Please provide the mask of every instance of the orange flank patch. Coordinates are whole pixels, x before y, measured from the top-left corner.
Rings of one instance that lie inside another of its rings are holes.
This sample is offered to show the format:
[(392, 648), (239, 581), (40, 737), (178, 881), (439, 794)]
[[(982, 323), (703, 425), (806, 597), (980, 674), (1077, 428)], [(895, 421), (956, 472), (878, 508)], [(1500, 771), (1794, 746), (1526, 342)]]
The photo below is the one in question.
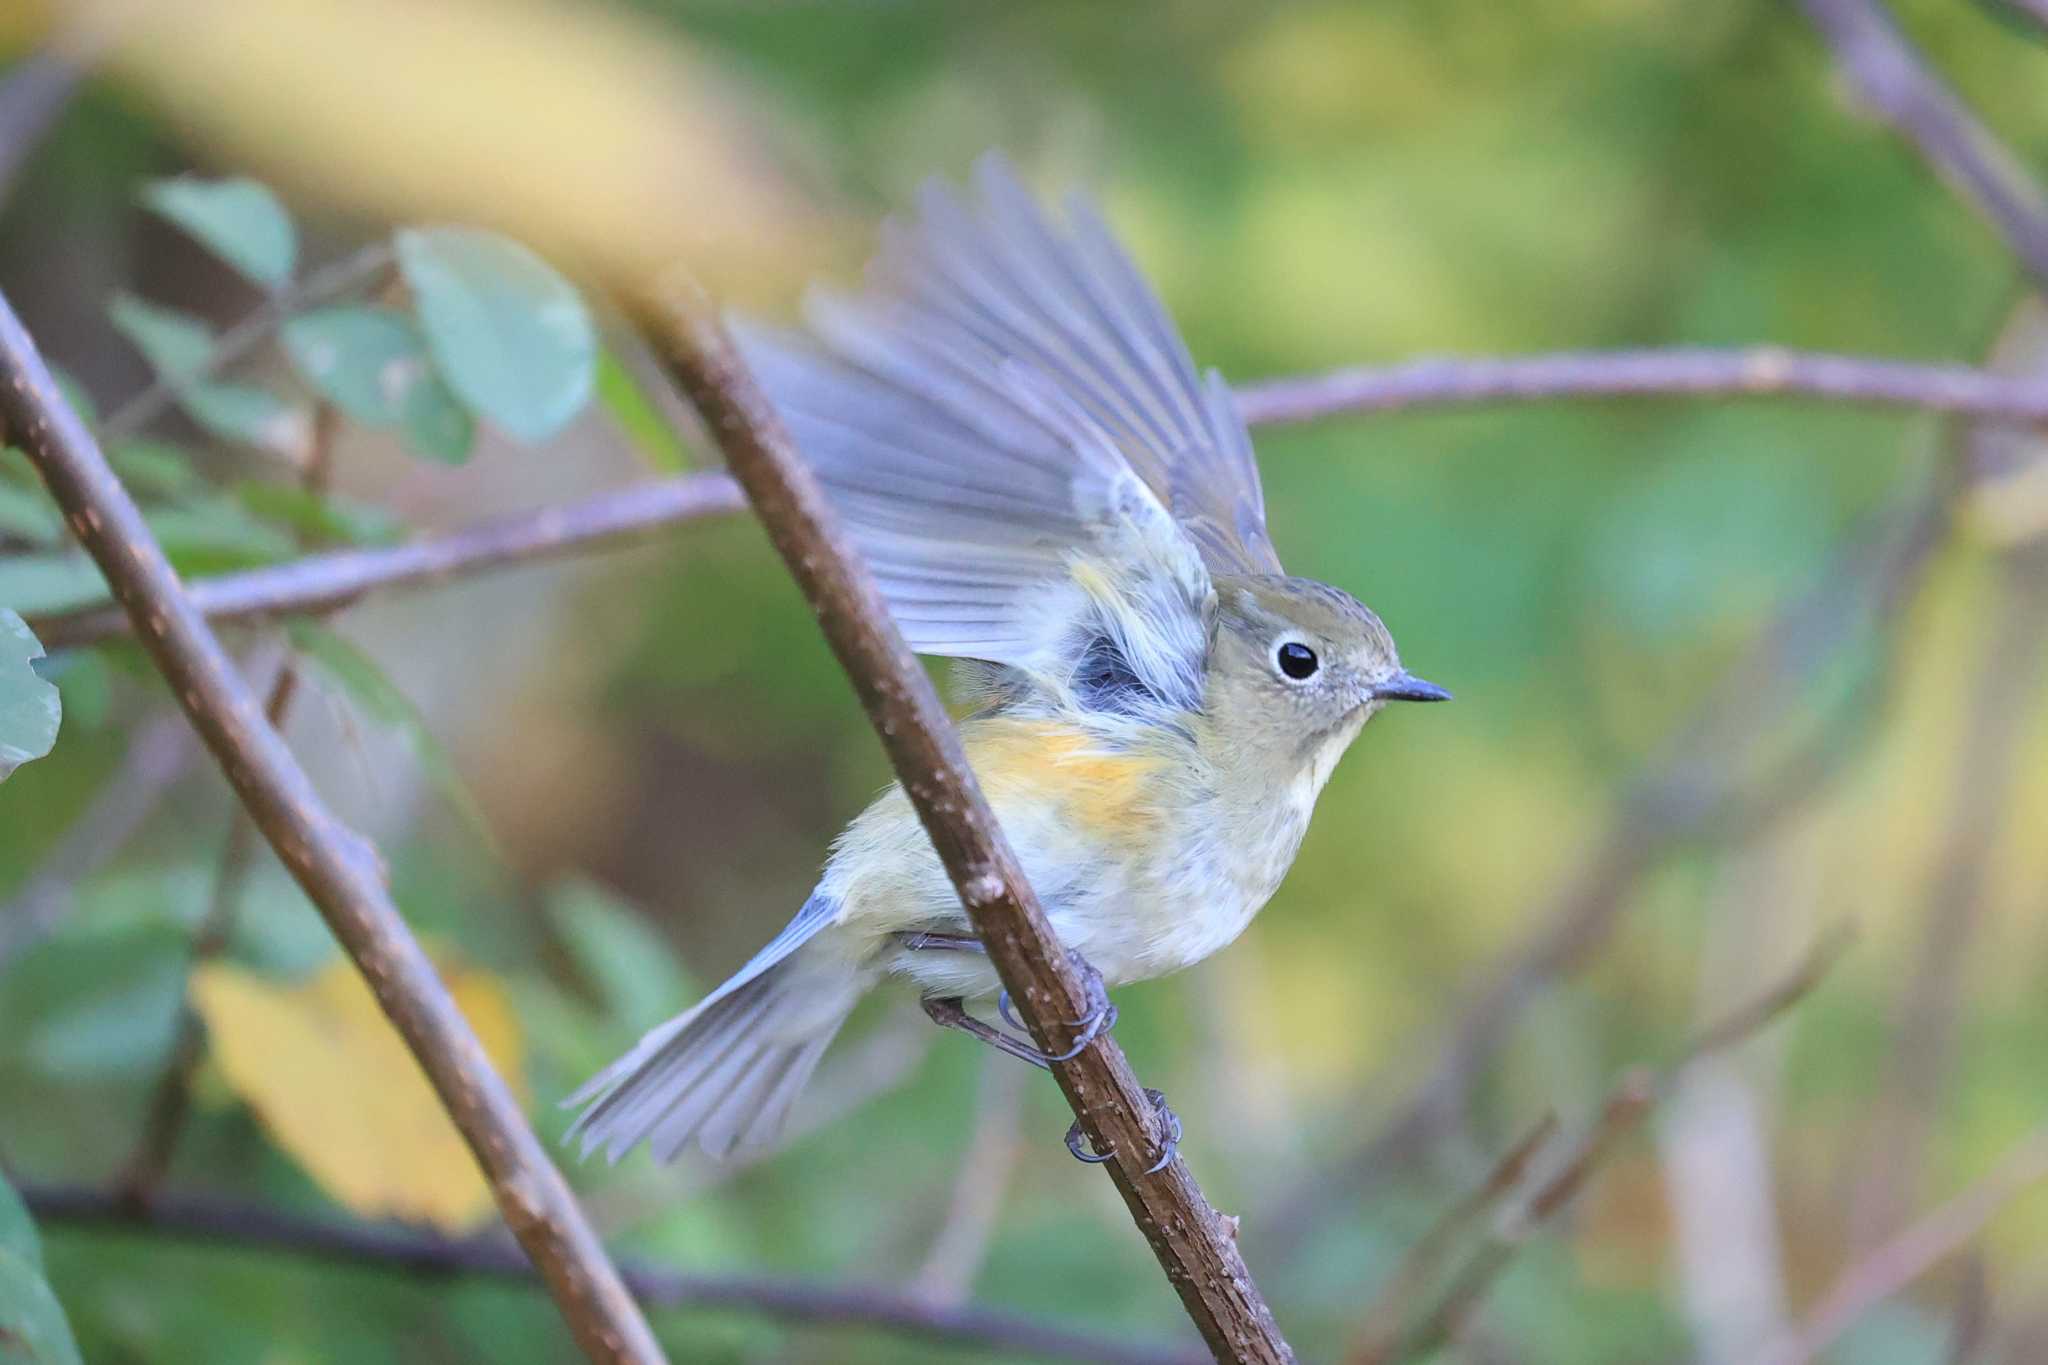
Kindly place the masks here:
[(993, 801), (1033, 800), (1063, 803), (1073, 818), (1089, 828), (1122, 829), (1132, 833), (1158, 824), (1157, 792), (1152, 780), (1163, 765), (1159, 756), (1109, 749), (1096, 735), (1059, 721), (1002, 719), (970, 724), (964, 737), (971, 764)]

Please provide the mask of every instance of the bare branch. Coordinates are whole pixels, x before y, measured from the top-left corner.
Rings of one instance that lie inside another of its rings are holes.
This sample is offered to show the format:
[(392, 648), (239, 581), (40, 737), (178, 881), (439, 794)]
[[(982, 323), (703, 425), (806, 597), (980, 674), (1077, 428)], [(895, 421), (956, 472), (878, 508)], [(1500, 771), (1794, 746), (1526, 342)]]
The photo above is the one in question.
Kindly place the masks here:
[(2048, 198), (2020, 159), (1994, 135), (1929, 67), (1880, 0), (1802, 0), (1803, 7), (1863, 99), (1909, 140), (1940, 177), (1995, 228), (2038, 286), (2048, 285)]
[(2048, 1176), (2048, 1128), (2041, 1128), (2018, 1144), (1983, 1178), (1846, 1269), (1816, 1303), (1798, 1329), (1758, 1354), (1759, 1365), (1801, 1365), (1817, 1356), (1868, 1310), (1901, 1290), (1969, 1243), (2016, 1195)]
[[(152, 1092), (144, 1119), (143, 1132), (117, 1181), (124, 1197), (137, 1202), (146, 1202), (167, 1173), (189, 1117), (191, 1084), (204, 1057), (206, 1035), (203, 1021), (188, 1001), (181, 1011), (168, 1060)], [(258, 831), (239, 805), (230, 814), (229, 830), (215, 869), (211, 901), (190, 945), (190, 967), (217, 957), (229, 942), (255, 852)], [(273, 729), (281, 731), (297, 687), (298, 674), (288, 656), (280, 661), (264, 707), (266, 721)]]
[(258, 826), (323, 915), (411, 1049), (480, 1163), (507, 1222), (536, 1263), (580, 1344), (592, 1360), (650, 1365), (663, 1355), (578, 1206), (393, 903), (360, 840), (337, 821), (261, 711), (165, 560), (139, 511), (78, 416), (69, 407), (12, 309), (0, 298), (0, 416), (8, 440), (22, 448), (136, 625), (138, 636)]
[(1854, 922), (1841, 921), (1819, 936), (1795, 970), (1775, 986), (1700, 1030), (1665, 1068), (1672, 1075), (1701, 1058), (1720, 1052), (1757, 1034), (1811, 992), (1855, 942), (1857, 934)]
[[(1754, 1037), (1815, 990), (1853, 940), (1852, 926), (1844, 924), (1822, 934), (1787, 978), (1700, 1029), (1660, 1071), (1631, 1067), (1610, 1091), (1594, 1121), (1510, 1216), (1501, 1219), (1450, 1282), (1434, 1307), (1397, 1338), (1384, 1329), (1362, 1334), (1348, 1365), (1381, 1365), (1390, 1361), (1423, 1357), (1460, 1335), (1496, 1279), (1530, 1239), (1574, 1200), (1596, 1170), (1622, 1139), (1634, 1131), (1690, 1065)], [(1457, 1206), (1460, 1211), (1482, 1211), (1534, 1161), (1539, 1151), (1527, 1137), (1510, 1149), (1481, 1186)]]
[[(1238, 391), (1249, 420), (1266, 425), (1442, 405), (1628, 395), (1667, 396), (1781, 393), (1919, 407), (2022, 422), (2048, 422), (2048, 385), (1965, 368), (1909, 365), (1844, 356), (1807, 355), (1763, 348), (1750, 351), (1624, 352), (1426, 362), (1262, 383)], [(375, 591), (420, 585), (558, 555), (614, 548), (694, 520), (738, 512), (745, 504), (735, 484), (722, 473), (702, 473), (613, 491), (389, 548), (335, 551), (260, 569), (196, 580), (188, 586), (195, 606), (211, 620), (244, 620), (334, 609)], [(29, 622), (47, 649), (78, 647), (123, 634), (129, 629), (125, 615), (112, 606), (91, 606), (42, 616)]]
[[(280, 615), (332, 611), (375, 591), (447, 581), (491, 569), (529, 563), (585, 550), (608, 549), (645, 540), (679, 524), (741, 512), (745, 504), (736, 484), (722, 473), (704, 473), (658, 481), (479, 523), (463, 529), (387, 548), (342, 550), (310, 556), (271, 567), (195, 580), (186, 589), (194, 609), (213, 621), (251, 621)], [(131, 632), (133, 623), (116, 607), (95, 606), (37, 617), (30, 624), (48, 650), (85, 645)]]
[[(967, 764), (957, 733), (927, 677), (891, 619), (871, 577), (837, 524), (816, 480), (798, 454), (706, 302), (685, 285), (646, 302), (646, 322), (662, 358), (696, 405), (812, 607), (875, 727), (992, 963), (1041, 1050), (1066, 1053), (1088, 1008), (1080, 975), (1058, 943)], [(1210, 1206), (1182, 1159), (1148, 1173), (1163, 1144), (1157, 1116), (1115, 1040), (1102, 1035), (1070, 1061), (1054, 1064), (1053, 1073), (1096, 1151), (1113, 1155), (1105, 1167), (1205, 1341), (1220, 1360), (1277, 1365), (1294, 1359), (1236, 1246), (1234, 1226)]]
[[(254, 1203), (166, 1192), (143, 1207), (104, 1191), (23, 1183), (19, 1192), (35, 1217), (51, 1225), (129, 1232), (218, 1246), (263, 1248), (301, 1257), (354, 1264), (409, 1277), (470, 1277), (532, 1282), (533, 1268), (510, 1238), (495, 1234), (453, 1239), (416, 1227), (386, 1223), (352, 1223), (310, 1218)], [(864, 1326), (951, 1345), (1102, 1365), (1200, 1365), (1210, 1357), (1198, 1347), (1153, 1346), (1116, 1341), (993, 1309), (941, 1306), (884, 1287), (815, 1284), (784, 1278), (685, 1274), (646, 1264), (626, 1265), (622, 1273), (635, 1296), (649, 1308), (729, 1309), (815, 1326)]]
[(1469, 1194), (1450, 1207), (1410, 1249), (1380, 1289), (1357, 1332), (1347, 1359), (1352, 1365), (1371, 1365), (1392, 1357), (1400, 1341), (1404, 1317), (1410, 1305), (1436, 1278), (1457, 1241), (1468, 1233), (1476, 1220), (1488, 1213), (1522, 1183), (1534, 1158), (1547, 1147), (1559, 1128), (1556, 1113), (1547, 1111), (1526, 1135), (1508, 1148)]
[(2015, 817), (2015, 794), (2028, 771), (2024, 740), (2037, 713), (2041, 684), (2048, 671), (2048, 565), (2035, 556), (2011, 554), (2000, 566), (1999, 601), (1973, 681), (1956, 699), (1963, 726), (1941, 842), (1921, 899), (1920, 941), (1890, 1024), (1883, 1072), (1864, 1127), (1857, 1173), (1850, 1188), (1850, 1242), (1865, 1250), (1893, 1233), (1911, 1211), (1946, 1080), (1956, 1057), (1956, 1035), (1968, 993), (1970, 955), (1981, 941), (1995, 898), (1990, 888), (1992, 856)]
[(1253, 425), (1299, 423), (1339, 415), (1382, 413), (1437, 406), (1572, 399), (1798, 397), (1927, 410), (2032, 423), (2048, 422), (2048, 386), (1962, 366), (1913, 364), (1881, 359), (1760, 346), (1734, 349), (1670, 349), (1568, 353), (1502, 358), (1437, 358), (1396, 365), (1343, 368), (1320, 375), (1266, 381), (1238, 388), (1239, 406)]
[(1634, 888), (1674, 847), (1707, 836), (1733, 840), (1817, 789), (1843, 757), (1842, 746), (1819, 742), (1754, 784), (1742, 781), (1743, 764), (1760, 736), (1774, 723), (1772, 709), (1798, 706), (1801, 687), (1865, 619), (1897, 620), (1897, 606), (1913, 593), (1947, 534), (1959, 486), (1953, 457), (1910, 505), (1843, 554), (1817, 589), (1789, 606), (1754, 639), (1744, 657), (1725, 673), (1677, 742), (1648, 762), (1624, 787), (1605, 830), (1542, 906), (1531, 913), (1532, 929), (1490, 968), (1421, 1081), (1356, 1151), (1282, 1200), (1268, 1227), (1284, 1258), (1304, 1241), (1309, 1228), (1397, 1162), (1426, 1148), (1459, 1122), (1474, 1077), (1528, 1002), (1550, 981), (1583, 963), (1618, 921)]

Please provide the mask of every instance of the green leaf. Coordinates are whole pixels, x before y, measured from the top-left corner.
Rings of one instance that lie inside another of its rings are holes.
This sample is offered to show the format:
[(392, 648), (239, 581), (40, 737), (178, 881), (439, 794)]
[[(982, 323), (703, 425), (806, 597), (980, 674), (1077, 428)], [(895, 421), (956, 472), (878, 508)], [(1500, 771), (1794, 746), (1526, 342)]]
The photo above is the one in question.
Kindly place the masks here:
[(299, 459), (311, 442), (307, 414), (262, 386), (232, 382), (215, 382), (193, 386), (180, 397), (180, 405), (204, 427), (222, 438)]
[(679, 473), (690, 466), (688, 451), (672, 423), (656, 408), (632, 373), (618, 360), (612, 350), (607, 349), (599, 356), (596, 380), (598, 400), (652, 469), (666, 473)]
[(0, 1250), (0, 1365), (80, 1365), (81, 1357), (61, 1306), (39, 1270), (14, 1253)]
[(401, 269), (413, 294), (430, 349), (458, 398), (520, 441), (535, 442), (553, 435), (587, 403), (593, 389), (597, 349), (595, 331), (580, 295), (561, 275), (526, 247), (497, 234), (465, 226), (403, 230), (395, 237)]
[(468, 457), (474, 441), (474, 423), (436, 368), (419, 326), (408, 315), (382, 307), (358, 306), (318, 310), (291, 321), (282, 334), (287, 353), (304, 379), (355, 421), (372, 427), (401, 427), (408, 446), (418, 454), (446, 463), (460, 463)]
[(110, 591), (94, 562), (81, 551), (63, 550), (0, 557), (0, 603), (31, 616), (108, 600)]
[(581, 972), (588, 979), (613, 1019), (635, 1022), (673, 1014), (689, 997), (689, 984), (676, 965), (673, 949), (655, 932), (642, 915), (595, 882), (571, 878), (552, 888), (547, 901), (550, 920)]
[(110, 462), (130, 491), (138, 496), (176, 498), (192, 493), (205, 486), (205, 481), (193, 468), (193, 452), (173, 442), (144, 438), (138, 438), (111, 448), (108, 452)]
[(407, 390), (402, 422), (406, 445), (415, 453), (442, 463), (456, 465), (465, 462), (474, 448), (475, 421), (438, 372), (433, 372)]
[(133, 914), (93, 923), (82, 914), (65, 919), (57, 933), (24, 953), (0, 1003), (0, 1047), (24, 1060), (41, 1074), (71, 1084), (135, 1075), (159, 1067), (175, 1034), (183, 1006), (191, 931), (158, 904), (167, 894), (166, 879), (159, 877), (155, 885), (139, 888), (155, 900), (135, 906)]
[(266, 287), (277, 288), (291, 279), (296, 257), (296, 233), (290, 216), (268, 188), (248, 178), (205, 180), (189, 176), (154, 181), (141, 192), (144, 204), (174, 223), (248, 278)]
[(153, 369), (166, 380), (176, 381), (189, 379), (203, 370), (215, 344), (211, 327), (189, 314), (153, 305), (131, 295), (118, 294), (108, 304), (109, 317), (116, 329), (140, 350)]
[(0, 535), (39, 545), (55, 544), (62, 536), (62, 516), (42, 491), (0, 479)]
[(33, 1221), (24, 1203), (4, 1177), (0, 1177), (0, 1254), (13, 1254), (32, 1269), (41, 1270), (43, 1264), (40, 1240)]
[(21, 617), (11, 609), (0, 608), (0, 782), (22, 764), (48, 754), (56, 741), (61, 717), (61, 704), (57, 688), (37, 675), (30, 662), (44, 656), (43, 648)]
[(161, 377), (179, 388), (179, 406), (200, 424), (221, 437), (295, 457), (305, 449), (309, 435), (305, 415), (265, 388), (245, 383), (196, 380), (207, 365), (215, 345), (214, 333), (205, 322), (188, 314), (154, 305), (129, 295), (117, 295), (109, 305), (109, 317), (118, 331), (139, 349)]
[(428, 780), (494, 855), (499, 851), (480, 807), (446, 751), (417, 707), (389, 678), (375, 660), (343, 636), (309, 620), (295, 620), (288, 625), (289, 638), (296, 649), (313, 663), (369, 717), (392, 730), (404, 743)]
[(395, 426), (403, 419), (407, 390), (433, 371), (424, 338), (411, 318), (394, 310), (364, 305), (316, 310), (287, 322), (281, 334), (286, 351), (305, 380), (354, 420), (370, 426)]
[(58, 687), (65, 724), (97, 731), (104, 725), (112, 708), (114, 675), (103, 651), (92, 649), (70, 649), (46, 663), (40, 670), (43, 676)]
[(290, 527), (311, 540), (355, 544), (391, 544), (401, 539), (405, 528), (397, 518), (379, 506), (335, 494), (320, 494), (287, 484), (249, 481), (236, 485), (235, 495), (252, 514)]
[(293, 555), (299, 550), (295, 538), (283, 529), (259, 519), (239, 499), (222, 493), (149, 508), (144, 517), (172, 566), (188, 577), (225, 572), (277, 562)]

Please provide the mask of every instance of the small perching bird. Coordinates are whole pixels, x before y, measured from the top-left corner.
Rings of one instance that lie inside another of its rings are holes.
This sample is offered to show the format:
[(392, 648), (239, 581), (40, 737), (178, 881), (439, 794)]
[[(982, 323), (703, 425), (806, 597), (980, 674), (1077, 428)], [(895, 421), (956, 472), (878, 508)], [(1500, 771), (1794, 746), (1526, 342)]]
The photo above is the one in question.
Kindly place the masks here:
[[(974, 203), (928, 185), (915, 223), (890, 225), (859, 296), (815, 296), (807, 313), (815, 341), (745, 329), (742, 348), (872, 570), (903, 634), (920, 653), (960, 658), (969, 713), (960, 730), (973, 769), (1063, 943), (1112, 986), (1191, 966), (1234, 940), (1281, 883), (1332, 768), (1368, 719), (1389, 700), (1439, 701), (1449, 694), (1406, 673), (1379, 617), (1338, 588), (1285, 575), (1267, 534), (1258, 472), (1246, 427), (1220, 374), (1199, 376), (1170, 319), (1085, 199), (1070, 200), (1064, 226), (1050, 222), (1000, 158), (979, 164)], [(906, 796), (892, 786), (840, 835), (817, 888), (782, 933), (697, 1006), (654, 1030), (572, 1098), (583, 1148), (618, 1159), (643, 1139), (666, 1161), (694, 1141), (714, 1155), (773, 1142), (798, 1094), (856, 1002), (886, 977), (905, 977), (922, 990), (929, 1013), (1031, 1061), (1053, 1060), (961, 1008), (1000, 985)], [(1083, 1040), (1115, 1018), (1103, 996)]]

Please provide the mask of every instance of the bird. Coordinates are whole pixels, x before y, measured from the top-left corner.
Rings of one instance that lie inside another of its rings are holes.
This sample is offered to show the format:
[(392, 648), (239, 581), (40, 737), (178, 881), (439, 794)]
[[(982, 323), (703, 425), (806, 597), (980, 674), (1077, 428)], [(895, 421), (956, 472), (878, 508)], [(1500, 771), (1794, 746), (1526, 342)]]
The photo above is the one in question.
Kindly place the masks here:
[[(1059, 215), (1043, 209), (1005, 157), (978, 160), (965, 193), (935, 179), (920, 191), (914, 216), (886, 223), (859, 291), (808, 296), (805, 334), (733, 321), (741, 351), (875, 578), (897, 626), (917, 652), (955, 659), (960, 734), (971, 767), (1062, 943), (1084, 967), (1096, 1000), (1075, 1051), (1116, 1018), (1106, 989), (1186, 969), (1234, 941), (1282, 884), (1330, 773), (1370, 718), (1389, 703), (1446, 701), (1449, 692), (1406, 671), (1382, 619), (1343, 589), (1285, 573), (1268, 533), (1258, 468), (1244, 418), (1219, 372), (1199, 373), (1169, 315), (1085, 194), (1068, 195)], [(570, 1098), (570, 1140), (615, 1162), (644, 1141), (666, 1163), (694, 1143), (714, 1158), (775, 1145), (793, 1104), (857, 1002), (887, 980), (908, 981), (933, 1017), (1041, 1066), (1058, 1060), (964, 1009), (1001, 986), (900, 784), (884, 791), (838, 836), (813, 893), (769, 944), (694, 1007), (657, 1027)]]

